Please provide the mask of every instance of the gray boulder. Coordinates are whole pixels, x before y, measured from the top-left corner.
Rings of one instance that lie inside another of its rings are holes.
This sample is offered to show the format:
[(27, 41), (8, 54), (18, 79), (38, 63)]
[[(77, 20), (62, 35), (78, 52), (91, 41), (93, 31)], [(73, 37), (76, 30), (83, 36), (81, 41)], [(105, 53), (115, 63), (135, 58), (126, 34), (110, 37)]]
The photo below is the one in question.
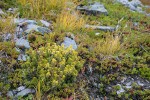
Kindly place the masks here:
[(77, 45), (75, 41), (72, 39), (68, 37), (65, 37), (65, 39), (63, 43), (61, 44), (64, 45), (65, 48), (67, 48), (71, 46), (72, 46), (72, 47), (75, 51), (77, 49)]
[(45, 27), (43, 27), (33, 24), (29, 24), (28, 23), (27, 28), (25, 31), (26, 34), (31, 33), (29, 32), (35, 31), (41, 33), (43, 36), (44, 34), (45, 33), (50, 33), (51, 31), (51, 30)]
[(131, 8), (129, 9), (133, 11), (144, 12), (142, 10), (142, 6), (143, 6), (140, 0), (130, 0), (132, 1), (126, 0), (115, 0), (118, 2), (124, 5), (129, 8)]
[(30, 48), (30, 44), (29, 44), (28, 40), (21, 38), (16, 40), (16, 44), (15, 45), (19, 48), (29, 49)]
[(18, 28), (15, 30), (17, 30), (17, 34), (22, 34), (23, 32), (27, 34), (28, 34), (33, 31), (41, 33), (43, 35), (46, 33), (51, 33), (51, 30), (48, 28), (51, 24), (49, 22), (42, 20), (39, 21), (45, 26), (47, 27), (42, 27), (36, 24), (38, 23), (34, 20), (20, 19), (15, 18), (14, 21), (14, 23), (18, 25)]
[(99, 15), (99, 14), (103, 14), (108, 15), (108, 12), (104, 6), (104, 5), (97, 2), (94, 3), (86, 6), (77, 6), (77, 10), (84, 11), (88, 14)]
[(18, 56), (18, 61), (26, 61), (27, 55), (21, 54)]

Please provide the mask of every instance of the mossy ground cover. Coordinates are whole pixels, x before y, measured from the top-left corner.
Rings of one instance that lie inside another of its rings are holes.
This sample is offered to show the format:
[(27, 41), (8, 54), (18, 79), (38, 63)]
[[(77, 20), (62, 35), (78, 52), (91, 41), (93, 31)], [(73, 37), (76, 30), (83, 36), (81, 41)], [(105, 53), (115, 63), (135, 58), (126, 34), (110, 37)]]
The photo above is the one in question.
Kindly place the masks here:
[[(150, 81), (150, 22), (150, 18), (143, 14), (137, 12), (133, 12), (119, 3), (115, 3), (111, 0), (99, 0), (105, 6), (108, 11), (108, 15), (98, 15), (98, 16), (82, 14), (71, 9), (71, 11), (65, 11), (66, 9), (62, 7), (61, 3), (55, 2), (59, 5), (48, 5), (41, 10), (37, 10), (42, 6), (35, 7), (37, 6), (25, 3), (26, 6), (23, 6), (23, 4), (13, 5), (17, 3), (13, 1), (2, 0), (0, 5), (18, 6), (22, 18), (29, 18), (34, 19), (43, 18), (47, 20), (52, 20), (54, 27), (53, 33), (49, 34), (41, 35), (35, 32), (27, 36), (31, 46), (30, 50), (25, 51), (29, 56), (26, 62), (21, 61), (17, 61), (18, 53), (15, 49), (15, 46), (13, 40), (4, 42), (3, 39), (0, 43), (0, 57), (1, 65), (0, 72), (1, 70), (0, 85), (0, 92), (2, 93), (1, 98), (7, 98), (7, 91), (14, 89), (21, 85), (24, 85), (28, 87), (36, 89), (36, 93), (20, 98), (29, 100), (36, 99), (40, 98), (44, 100), (47, 99), (51, 100), (52, 99), (57, 100), (65, 98), (70, 98), (87, 100), (91, 97), (96, 98), (97, 96), (114, 100), (123, 98), (126, 99), (137, 100), (137, 98), (141, 100), (148, 100), (150, 93), (150, 89), (145, 88), (134, 83), (132, 84), (132, 88), (128, 89), (125, 88), (125, 92), (117, 95), (117, 91), (121, 89), (117, 84), (121, 81), (124, 76), (137, 77)], [(66, 49), (62, 46), (60, 46), (67, 32), (72, 32), (75, 36), (75, 40), (79, 46), (77, 50)], [(116, 26), (118, 23), (118, 21), (123, 18), (120, 24), (120, 28), (116, 31), (112, 32), (105, 32), (98, 30), (86, 29), (82, 26), (86, 23), (87, 24), (110, 26)], [(0, 21), (1, 33), (14, 32), (12, 31), (15, 25), (11, 26), (8, 22), (6, 26)], [(34, 13), (30, 12), (29, 9), (25, 8), (27, 6), (31, 7), (34, 11), (35, 10), (40, 12)], [(79, 2), (87, 5), (87, 0), (83, 0)], [(108, 88), (109, 86), (112, 87), (110, 91)], [(11, 30), (7, 30), (10, 25)], [(76, 0), (72, 0), (77, 4)], [(99, 33), (99, 35), (95, 35), (95, 33)], [(139, 25), (134, 25), (136, 23)], [(47, 8), (47, 6), (51, 6)]]

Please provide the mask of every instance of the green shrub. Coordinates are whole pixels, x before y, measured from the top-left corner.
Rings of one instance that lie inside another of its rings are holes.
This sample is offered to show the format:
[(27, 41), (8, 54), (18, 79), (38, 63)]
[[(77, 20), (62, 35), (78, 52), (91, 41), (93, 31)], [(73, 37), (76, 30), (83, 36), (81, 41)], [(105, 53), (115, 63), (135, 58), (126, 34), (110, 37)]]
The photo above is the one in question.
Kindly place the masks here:
[(14, 72), (14, 68), (15, 69), (19, 66), (16, 60), (19, 54), (20, 53), (16, 51), (14, 43), (10, 42), (0, 42), (0, 91), (2, 94), (2, 95), (7, 93), (11, 87), (11, 85), (9, 80), (10, 78), (8, 77), (12, 75), (11, 74)]
[(47, 43), (45, 46), (41, 47), (36, 50), (31, 49), (27, 52), (29, 56), (27, 62), (24, 62), (20, 71), (22, 72), (22, 76), (26, 85), (30, 87), (36, 87), (38, 82), (40, 81), (41, 85), (41, 91), (44, 92), (49, 92), (50, 95), (61, 96), (59, 95), (64, 96), (62, 93), (63, 92), (66, 96), (70, 94), (74, 91), (74, 87), (73, 83), (74, 83), (79, 72), (84, 62), (84, 61), (80, 59), (77, 52), (73, 50), (72, 49), (71, 47), (65, 49), (64, 46), (59, 46), (55, 44), (53, 44)]

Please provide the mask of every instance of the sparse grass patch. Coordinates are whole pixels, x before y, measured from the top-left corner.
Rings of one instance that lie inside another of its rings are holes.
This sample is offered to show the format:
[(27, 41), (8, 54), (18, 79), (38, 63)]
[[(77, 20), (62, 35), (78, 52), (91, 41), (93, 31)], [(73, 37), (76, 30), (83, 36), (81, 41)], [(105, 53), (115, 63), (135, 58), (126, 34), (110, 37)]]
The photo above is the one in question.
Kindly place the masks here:
[(59, 14), (56, 20), (56, 22), (54, 26), (55, 26), (56, 31), (62, 31), (71, 32), (83, 29), (85, 25), (86, 21), (80, 16), (78, 12), (73, 12), (73, 13), (69, 11), (62, 11), (60, 15)]
[(106, 39), (104, 40), (98, 41), (96, 44), (94, 49), (95, 53), (99, 54), (100, 53), (104, 54), (105, 55), (112, 55), (116, 53), (116, 52), (120, 50), (121, 46), (120, 42), (120, 38), (118, 36), (114, 38), (110, 36), (111, 37), (106, 37)]
[(19, 2), (21, 6), (20, 5), (20, 10), (21, 16), (26, 17), (35, 18), (39, 18), (37, 19), (42, 18), (46, 16), (50, 14), (48, 13), (52, 10), (59, 12), (66, 7), (66, 1), (68, 0), (35, 0), (37, 1), (33, 0), (18, 0), (18, 2)]

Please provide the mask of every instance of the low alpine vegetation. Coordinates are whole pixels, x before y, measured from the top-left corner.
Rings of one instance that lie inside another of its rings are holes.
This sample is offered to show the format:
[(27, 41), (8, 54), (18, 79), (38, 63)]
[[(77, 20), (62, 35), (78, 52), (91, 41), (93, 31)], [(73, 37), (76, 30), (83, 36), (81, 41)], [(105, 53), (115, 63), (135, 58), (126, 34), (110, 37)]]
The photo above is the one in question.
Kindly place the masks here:
[[(27, 53), (29, 56), (28, 60), (22, 64), (22, 68), (18, 71), (25, 74), (21, 74), (21, 76), (23, 79), (25, 84), (28, 86), (33, 88), (36, 87), (38, 82), (40, 82), (41, 86), (41, 92), (44, 93), (48, 92), (50, 97), (53, 97), (54, 95), (59, 97), (61, 95), (64, 97), (71, 95), (75, 90), (75, 89), (76, 88), (72, 89), (74, 87), (74, 83), (78, 74), (84, 63), (84, 60), (83, 60), (79, 57), (77, 52), (75, 51), (70, 47), (65, 49), (63, 45), (61, 46), (54, 44), (47, 43), (45, 46), (41, 47), (36, 50), (30, 49)], [(64, 91), (67, 90), (69, 91)]]

